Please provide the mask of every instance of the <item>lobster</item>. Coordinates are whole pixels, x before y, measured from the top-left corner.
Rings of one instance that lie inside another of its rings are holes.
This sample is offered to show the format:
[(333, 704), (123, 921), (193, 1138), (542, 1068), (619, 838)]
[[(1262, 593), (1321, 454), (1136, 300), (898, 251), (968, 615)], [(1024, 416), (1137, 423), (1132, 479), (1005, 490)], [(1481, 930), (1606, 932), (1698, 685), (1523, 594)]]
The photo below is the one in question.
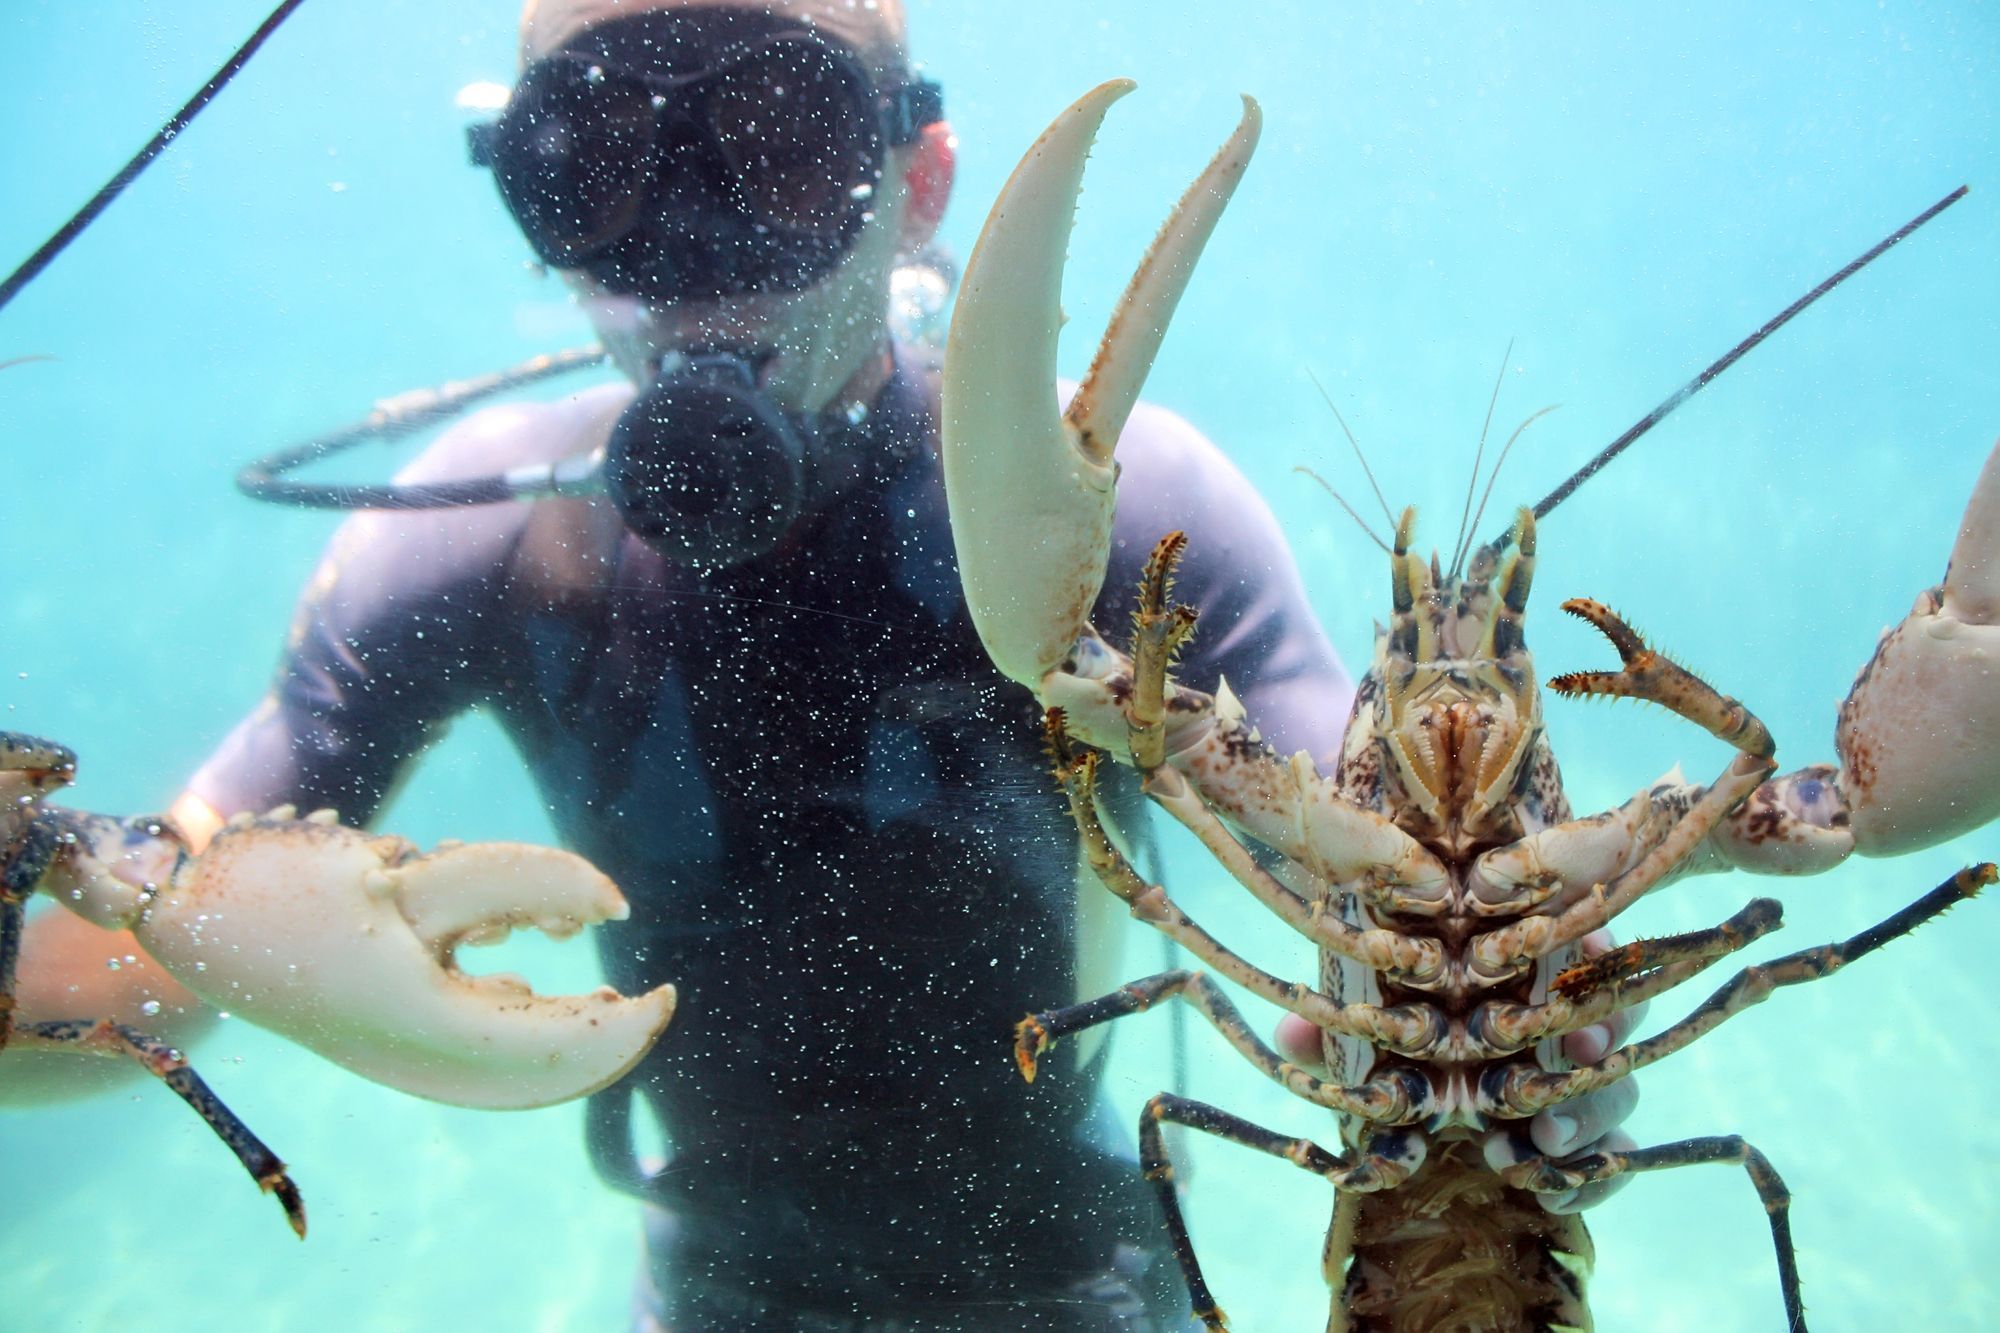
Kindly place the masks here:
[[(1591, 1242), (1581, 1219), (1541, 1209), (1535, 1198), (1622, 1175), (1708, 1162), (1743, 1167), (1768, 1214), (1789, 1330), (1807, 1327), (1783, 1178), (1756, 1147), (1729, 1135), (1549, 1160), (1519, 1132), (1528, 1118), (1665, 1058), (1778, 988), (1826, 976), (1978, 893), (1997, 878), (1993, 864), (1974, 865), (1852, 938), (1746, 968), (1678, 1023), (1575, 1069), (1560, 1060), (1557, 1040), (1674, 988), (1782, 924), (1779, 903), (1758, 897), (1720, 926), (1630, 944), (1585, 960), (1580, 943), (1650, 891), (1686, 875), (1729, 869), (1796, 875), (1825, 870), (1856, 851), (1880, 856), (1936, 844), (2000, 815), (2000, 467), (1997, 449), (1977, 481), (1946, 576), (1880, 644), (1841, 709), (1835, 742), (1841, 760), (1776, 777), (1775, 741), (1751, 710), (1656, 651), (1608, 607), (1580, 598), (1563, 606), (1609, 639), (1622, 666), (1552, 678), (1556, 694), (1649, 700), (1718, 737), (1735, 753), (1710, 785), (1666, 777), (1606, 813), (1573, 816), (1547, 736), (1524, 620), (1535, 572), (1537, 510), (1523, 509), (1503, 536), (1442, 563), (1414, 552), (1415, 510), (1404, 510), (1390, 547), (1392, 612), (1358, 692), (1334, 775), (1271, 751), (1226, 685), (1208, 695), (1168, 673), (1197, 616), (1170, 600), (1181, 535), (1163, 538), (1144, 571), (1130, 654), (1109, 645), (1087, 619), (1103, 579), (1116, 494), (1115, 444), (1198, 256), (1254, 150), (1261, 114), (1249, 98), (1237, 131), (1181, 200), (1123, 296), (1089, 374), (1064, 412), (1049, 410), (1064, 254), (1085, 157), (1106, 110), (1132, 86), (1116, 81), (1088, 93), (1054, 122), (1010, 178), (970, 260), (947, 348), (943, 460), (962, 580), (982, 641), (1001, 672), (1032, 690), (1043, 707), (1049, 752), (1092, 869), (1138, 918), (1186, 948), (1207, 970), (1167, 970), (1090, 1001), (1027, 1016), (1014, 1049), (1024, 1077), (1058, 1038), (1176, 999), (1190, 1004), (1265, 1077), (1339, 1117), (1338, 1148), (1271, 1131), (1215, 1106), (1162, 1092), (1141, 1113), (1139, 1143), (1196, 1316), (1211, 1330), (1227, 1327), (1188, 1236), (1162, 1126), (1176, 1124), (1278, 1157), (1331, 1183), (1337, 1197), (1322, 1262), (1332, 1293), (1327, 1329), (1417, 1333), (1587, 1329)], [(1193, 834), (1237, 884), (1320, 952), (1316, 987), (1281, 979), (1248, 962), (1135, 870), (1102, 823), (1095, 794), (1100, 751), (1136, 768), (1152, 801)], [(1292, 1062), (1255, 1036), (1213, 976), (1223, 977), (1319, 1028), (1324, 1070)], [(1024, 552), (1021, 530), (1047, 535)]]
[(631, 999), (603, 986), (593, 994), (542, 996), (513, 975), (471, 976), (457, 969), (460, 944), (497, 942), (519, 927), (563, 937), (630, 911), (617, 887), (586, 860), (561, 850), (509, 843), (452, 843), (425, 855), (404, 839), (341, 825), (331, 810), (299, 817), (292, 807), (235, 816), (197, 851), (169, 819), (122, 819), (59, 807), (45, 799), (74, 780), (78, 759), (68, 747), (38, 737), (0, 730), (0, 1045), (132, 1059), (181, 1097), (281, 1207), (293, 1232), (306, 1236), (305, 1204), (284, 1163), (227, 1107), (172, 1045), (97, 1014), (17, 1022), (14, 989), (28, 901), (38, 891), (106, 930), (130, 930), (167, 972), (191, 991), (385, 1086), (446, 1103), (487, 1109), (519, 1109), (568, 1101), (616, 1081), (649, 1050), (672, 1016), (677, 994), (670, 985)]

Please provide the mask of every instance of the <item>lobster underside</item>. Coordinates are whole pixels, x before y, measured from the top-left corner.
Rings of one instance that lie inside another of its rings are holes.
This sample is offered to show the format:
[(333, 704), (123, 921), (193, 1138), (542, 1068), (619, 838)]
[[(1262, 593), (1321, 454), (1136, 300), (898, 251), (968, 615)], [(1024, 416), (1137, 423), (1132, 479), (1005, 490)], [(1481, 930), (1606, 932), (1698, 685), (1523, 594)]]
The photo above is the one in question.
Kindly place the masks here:
[(1485, 1163), (1476, 1144), (1465, 1140), (1438, 1146), (1420, 1170), (1395, 1191), (1340, 1196), (1325, 1255), (1326, 1281), (1342, 1294), (1348, 1328), (1357, 1333), (1406, 1333), (1411, 1330), (1499, 1333), (1517, 1329), (1586, 1330), (1592, 1327), (1583, 1289), (1595, 1255), (1590, 1236), (1580, 1215), (1549, 1213), (1530, 1192), (1504, 1185)]
[[(1676, 1024), (1571, 1069), (1556, 1044), (1683, 983), (1781, 925), (1779, 904), (1759, 897), (1719, 926), (1582, 957), (1583, 942), (1656, 887), (1704, 871), (1813, 874), (1857, 851), (1884, 855), (1934, 844), (2000, 817), (2000, 449), (1976, 484), (1946, 577), (1882, 643), (1842, 707), (1835, 744), (1843, 760), (1775, 777), (1774, 740), (1749, 709), (1674, 664), (1597, 602), (1563, 604), (1611, 640), (1621, 668), (1556, 677), (1556, 693), (1647, 699), (1698, 725), (1736, 752), (1706, 787), (1669, 775), (1615, 810), (1575, 818), (1564, 799), (1523, 627), (1535, 562), (1534, 514), (1524, 510), (1507, 536), (1441, 566), (1409, 551), (1415, 511), (1405, 510), (1392, 551), (1392, 614), (1356, 699), (1336, 773), (1327, 779), (1303, 753), (1285, 761), (1264, 744), (1226, 685), (1211, 696), (1173, 681), (1168, 670), (1196, 615), (1168, 598), (1181, 535), (1164, 538), (1143, 576), (1130, 656), (1107, 645), (1087, 619), (1103, 582), (1116, 494), (1115, 443), (1202, 247), (1247, 164), (1259, 131), (1256, 105), (1179, 204), (1129, 285), (1090, 373), (1062, 414), (1049, 413), (1063, 260), (1087, 151), (1104, 112), (1131, 85), (1105, 84), (1056, 120), (1011, 178), (968, 264), (946, 358), (942, 455), (961, 575), (979, 633), (995, 663), (1046, 707), (1049, 750), (1093, 871), (1135, 916), (1197, 957), (1207, 970), (1167, 972), (1020, 1023), (1015, 1054), (1025, 1076), (1058, 1038), (1175, 999), (1192, 1005), (1266, 1077), (1338, 1118), (1338, 1152), (1168, 1092), (1150, 1099), (1139, 1119), (1140, 1164), (1153, 1184), (1195, 1314), (1212, 1330), (1227, 1327), (1190, 1244), (1162, 1126), (1175, 1123), (1293, 1163), (1339, 1191), (1325, 1255), (1333, 1333), (1553, 1333), (1592, 1326), (1583, 1293), (1592, 1247), (1581, 1222), (1543, 1210), (1538, 1198), (1624, 1175), (1706, 1163), (1742, 1166), (1768, 1214), (1790, 1333), (1806, 1329), (1784, 1183), (1761, 1152), (1731, 1135), (1626, 1151), (1602, 1145), (1556, 1161), (1528, 1144), (1525, 1122), (1667, 1057), (1780, 987), (1826, 977), (2000, 879), (1991, 863), (1970, 867), (1859, 935), (1744, 969)], [(1318, 988), (1276, 977), (1243, 959), (1133, 869), (1099, 822), (1093, 788), (1100, 751), (1139, 770), (1151, 801), (1195, 835), (1251, 897), (1319, 949)], [(1319, 1029), (1322, 1061), (1310, 1068), (1265, 1045), (1236, 1011), (1218, 976)]]

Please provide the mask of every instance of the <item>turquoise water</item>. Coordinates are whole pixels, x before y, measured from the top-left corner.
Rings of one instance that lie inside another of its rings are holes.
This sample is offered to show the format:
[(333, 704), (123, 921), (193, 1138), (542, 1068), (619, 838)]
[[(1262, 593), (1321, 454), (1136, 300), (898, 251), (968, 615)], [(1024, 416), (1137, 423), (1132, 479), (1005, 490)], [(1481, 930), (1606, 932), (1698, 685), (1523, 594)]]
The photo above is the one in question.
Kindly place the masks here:
[[(1448, 543), (1495, 370), (1512, 338), (1498, 422), (1561, 403), (1517, 448), (1495, 503), (1529, 500), (1791, 298), (1961, 181), (1972, 196), (1732, 370), (1547, 522), (1531, 636), (1545, 671), (1606, 664), (1605, 646), (1549, 613), (1561, 596), (1597, 596), (1763, 715), (1792, 764), (1830, 756), (1833, 709), (1875, 638), (1941, 570), (1969, 483), (1999, 427), (1998, 19), (1978, 4), (1639, 7), (1256, 5), (1015, 1), (1005, 6), (913, 5), (914, 44), (945, 87), (963, 158), (947, 237), (962, 254), (1013, 158), (1070, 97), (1115, 74), (1142, 85), (1112, 116), (1089, 177), (1072, 254), (1065, 370), (1079, 372), (1118, 288), (1168, 203), (1233, 123), (1239, 90), (1264, 101), (1265, 143), (1180, 312), (1150, 390), (1212, 433), (1270, 497), (1300, 553), (1326, 626), (1357, 668), (1388, 590), (1380, 556), (1292, 466), (1364, 489), (1308, 374), (1322, 379), (1370, 452), (1391, 502), (1426, 505), (1426, 540)], [(249, 454), (358, 415), (377, 397), (588, 339), (554, 282), (532, 275), (486, 180), (463, 164), (457, 89), (511, 74), (512, 7), (503, 0), (311, 2), (154, 172), (0, 318), (0, 354), (59, 357), (0, 373), (7, 483), (0, 509), (0, 724), (64, 739), (84, 757), (77, 803), (109, 811), (158, 807), (260, 690), (327, 522), (238, 500), (227, 478)], [(638, 1244), (629, 1210), (588, 1176), (574, 1107), (501, 1117), (434, 1107), (373, 1087), (233, 1021), (199, 1053), (211, 1081), (292, 1163), (312, 1206), (313, 1238), (299, 1246), (192, 1117), (157, 1087), (0, 1121), (0, 1329), (618, 1328)], [(1991, 1021), (2000, 902), (1979, 902), (1827, 983), (1787, 992), (1643, 1076), (1642, 1143), (1735, 1130), (1763, 1147), (1790, 1183), (1808, 1305), (1819, 1329), (2000, 1327), (1990, 1257), (2000, 1250), (2000, 1130), (1991, 1118), (2000, 1036)], [(13, 0), (0, 15), (0, 264), (30, 251), (263, 16), (262, 1), (92, 7)], [(1595, 1215), (1601, 1328), (1719, 1332), (1780, 1326), (1766, 1225), (1741, 1173), (1713, 1168), (1643, 1179)], [(1318, 1241), (1331, 1198), (1319, 1182), (1224, 1146), (1197, 1150), (1190, 1209), (1218, 1296), (1246, 1331), (1319, 1327)], [(1621, 922), (1627, 935), (1708, 925), (1762, 891), (1785, 898), (1789, 929), (1751, 951), (1762, 957), (1851, 933), (2000, 843), (1995, 833), (1785, 886), (1716, 877), (1670, 888)], [(549, 838), (549, 821), (493, 728), (469, 719), (426, 761), (384, 824), (416, 837)], [(1658, 711), (1551, 703), (1551, 727), (1578, 805), (1611, 804), (1679, 761), (1706, 779), (1723, 748)], [(1197, 1032), (1194, 1094), (1297, 1133), (1332, 1133)], [(1176, 874), (1191, 910), (1276, 970), (1309, 976), (1303, 953), (1187, 860)], [(1168, 1078), (1154, 1019), (1122, 1041), (1107, 1092), (1127, 1117)], [(544, 988), (588, 979), (588, 948), (576, 943), (517, 960)], [(1656, 1002), (1654, 1028), (1691, 1009), (1699, 994)]]

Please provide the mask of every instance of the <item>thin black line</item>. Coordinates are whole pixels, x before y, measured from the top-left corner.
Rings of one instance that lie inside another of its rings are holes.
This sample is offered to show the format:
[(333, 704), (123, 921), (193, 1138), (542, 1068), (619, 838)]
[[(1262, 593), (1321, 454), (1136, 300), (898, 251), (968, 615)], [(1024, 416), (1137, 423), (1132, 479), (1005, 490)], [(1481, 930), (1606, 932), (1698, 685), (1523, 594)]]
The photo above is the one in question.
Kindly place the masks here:
[[(1826, 293), (1967, 194), (1969, 187), (1962, 185), (1808, 292), (1660, 403), (1536, 505), (1533, 514), (1540, 519), (1652, 427), (1770, 335)], [(1504, 549), (1510, 538), (1504, 536), (1495, 543), (1495, 549)]]
[(0, 284), (0, 309), (4, 307), (100, 214), (236, 75), (261, 45), (303, 1), (283, 0), (237, 51), (103, 188)]

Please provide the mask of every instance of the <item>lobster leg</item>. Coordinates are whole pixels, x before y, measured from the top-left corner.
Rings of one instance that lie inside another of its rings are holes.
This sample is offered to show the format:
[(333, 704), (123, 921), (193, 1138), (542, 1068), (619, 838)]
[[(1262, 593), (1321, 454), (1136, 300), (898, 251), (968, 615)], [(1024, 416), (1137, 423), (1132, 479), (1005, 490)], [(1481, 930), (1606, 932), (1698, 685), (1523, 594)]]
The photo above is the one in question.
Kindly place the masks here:
[[(1046, 732), (1057, 777), (1062, 782), (1078, 826), (1085, 856), (1100, 881), (1130, 907), (1132, 914), (1181, 945), (1218, 972), (1266, 1000), (1326, 1030), (1368, 1037), (1384, 1027), (1380, 1020), (1361, 1019), (1361, 1030), (1346, 1006), (1311, 988), (1278, 978), (1237, 955), (1186, 914), (1159, 885), (1148, 883), (1110, 839), (1097, 814), (1094, 793), (1097, 752), (1072, 753), (1063, 730), (1061, 710), (1051, 710)], [(1377, 1119), (1375, 1113), (1356, 1109), (1354, 1113)], [(1386, 931), (1364, 932), (1388, 938)], [(1421, 942), (1434, 948), (1434, 941)]]
[(294, 1232), (303, 1240), (307, 1224), (302, 1199), (283, 1162), (219, 1099), (176, 1050), (164, 1042), (121, 1024), (89, 1019), (46, 1021), (15, 1027), (11, 1018), (26, 900), (54, 862), (61, 841), (54, 822), (36, 818), (23, 828), (0, 871), (0, 1050), (12, 1040), (25, 1048), (69, 1048), (134, 1059), (194, 1109), (238, 1159), (263, 1191), (276, 1195)]
[(1780, 905), (1773, 899), (1759, 898), (1720, 926), (1660, 939), (1635, 941), (1565, 970), (1555, 978), (1551, 999), (1534, 1006), (1491, 1000), (1474, 1012), (1467, 1029), (1481, 1059), (1510, 1055), (1548, 1038), (1563, 1036), (1605, 1021), (1608, 1017), (1672, 989), (1718, 961), (1782, 925)]
[[(1201, 971), (1173, 970), (1136, 981), (1098, 999), (1026, 1017), (1016, 1027), (1016, 1060), (1025, 1080), (1034, 1081), (1038, 1057), (1063, 1036), (1145, 1010), (1162, 1000), (1178, 998), (1194, 1006), (1237, 1052), (1273, 1081), (1305, 1100), (1338, 1109), (1374, 1123), (1403, 1123), (1427, 1110), (1434, 1097), (1422, 1075), (1406, 1068), (1350, 1088), (1317, 1079), (1258, 1039), (1221, 988)], [(1351, 1035), (1368, 1035), (1386, 1048), (1397, 1049), (1397, 1043), (1371, 1035), (1386, 1029), (1396, 1030), (1407, 1047), (1435, 1046), (1437, 1020), (1418, 1005), (1396, 1011), (1370, 1005), (1350, 1005), (1343, 1008), (1362, 1017), (1352, 1025)]]
[(1167, 1222), (1176, 1259), (1193, 1302), (1194, 1312), (1208, 1330), (1227, 1329), (1227, 1322), (1210, 1293), (1191, 1244), (1174, 1185), (1173, 1169), (1160, 1128), (1163, 1122), (1176, 1123), (1282, 1159), (1329, 1181), (1340, 1191), (1367, 1192), (1394, 1188), (1415, 1172), (1422, 1162), (1426, 1143), (1419, 1133), (1406, 1130), (1377, 1133), (1359, 1159), (1341, 1158), (1306, 1139), (1281, 1135), (1206, 1103), (1163, 1092), (1150, 1100), (1142, 1112), (1139, 1127), (1139, 1158), (1147, 1179), (1152, 1182)]
[(235, 1155), (263, 1191), (276, 1196), (294, 1233), (302, 1239), (306, 1236), (306, 1217), (302, 1198), (285, 1165), (204, 1082), (174, 1047), (125, 1025), (101, 1020), (80, 1019), (47, 1021), (23, 1025), (14, 1035), (27, 1048), (63, 1047), (134, 1059), (191, 1107)]
[(1744, 1167), (1767, 1213), (1772, 1231), (1786, 1311), (1788, 1333), (1807, 1333), (1795, 1250), (1789, 1227), (1790, 1194), (1782, 1179), (1761, 1152), (1737, 1135), (1695, 1138), (1645, 1149), (1598, 1152), (1560, 1164), (1541, 1158), (1502, 1170), (1501, 1177), (1510, 1185), (1540, 1193), (1559, 1192), (1620, 1175), (1704, 1164), (1736, 1164)]
[[(1437, 984), (1444, 975), (1444, 952), (1433, 938), (1384, 929), (1360, 929), (1327, 910), (1331, 897), (1309, 901), (1260, 864), (1178, 771), (1163, 768), (1146, 777), (1144, 792), (1202, 842), (1226, 871), (1272, 913), (1318, 947), (1387, 975), (1401, 985), (1422, 989)], [(1372, 905), (1381, 906), (1384, 894), (1367, 893)]]
[(2000, 868), (1983, 862), (1960, 871), (1894, 915), (1843, 942), (1819, 946), (1743, 969), (1688, 1017), (1650, 1039), (1622, 1047), (1595, 1064), (1564, 1072), (1549, 1072), (1523, 1065), (1507, 1065), (1485, 1109), (1504, 1117), (1524, 1117), (1606, 1085), (1683, 1048), (1740, 1011), (1762, 1001), (1777, 988), (1822, 978), (1909, 932), (2000, 879)]
[[(1573, 673), (1551, 679), (1548, 687), (1563, 695), (1628, 697), (1656, 702), (1738, 748), (1739, 753), (1712, 786), (1662, 834), (1637, 863), (1606, 885), (1596, 885), (1584, 899), (1554, 916), (1530, 916), (1474, 939), (1471, 949), (1472, 969), (1485, 981), (1497, 981), (1600, 928), (1665, 879), (1694, 854), (1711, 832), (1755, 791), (1775, 769), (1774, 744), (1764, 724), (1739, 701), (1722, 695), (1702, 680), (1649, 648), (1638, 634), (1601, 603), (1573, 598), (1562, 607), (1602, 631), (1621, 655), (1622, 667), (1618, 672)], [(1539, 834), (1547, 847), (1559, 847), (1562, 825)], [(1560, 863), (1560, 854), (1543, 853)]]

